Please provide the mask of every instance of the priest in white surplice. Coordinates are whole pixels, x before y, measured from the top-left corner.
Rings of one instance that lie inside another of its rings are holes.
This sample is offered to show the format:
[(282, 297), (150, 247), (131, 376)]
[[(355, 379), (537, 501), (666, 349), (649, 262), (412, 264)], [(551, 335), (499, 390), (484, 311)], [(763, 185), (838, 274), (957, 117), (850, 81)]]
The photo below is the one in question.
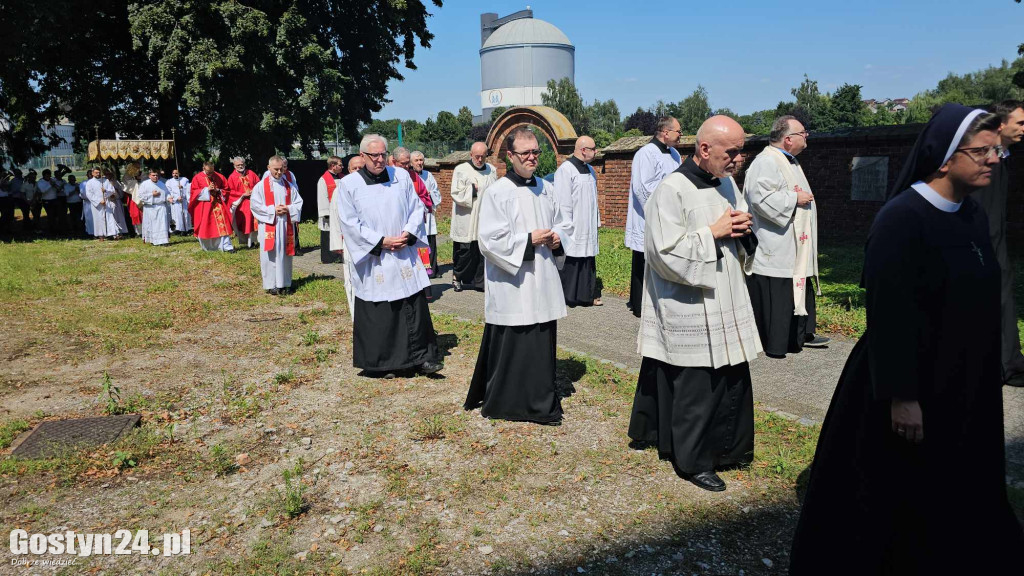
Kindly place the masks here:
[(148, 179), (144, 181), (138, 186), (137, 195), (141, 204), (144, 208), (142, 214), (142, 234), (144, 241), (156, 246), (169, 244), (169, 229), (170, 221), (167, 204), (169, 193), (164, 182), (159, 180), (159, 172), (155, 169), (150, 169), (148, 173)]
[(485, 161), (488, 152), (486, 144), (482, 142), (477, 142), (472, 145), (470, 153), (470, 161), (460, 164), (454, 169), (451, 182), (452, 214), (450, 233), (453, 243), (453, 289), (458, 292), (465, 288), (482, 291), (484, 287), (484, 265), (478, 242), (478, 223), (480, 202), (486, 190), (497, 178), (496, 168)]
[[(340, 230), (344, 237), (345, 262), (349, 264), (354, 293), (353, 316), (353, 363), (355, 367), (388, 377), (400, 371), (414, 368), (422, 374), (436, 373), (442, 369), (425, 291), (430, 285), (417, 249), (425, 246), (424, 206), (414, 189), (408, 171), (387, 166), (387, 141), (379, 135), (367, 134), (360, 142), (360, 153), (366, 162), (364, 168), (343, 178), (335, 192)], [(331, 225), (331, 235), (335, 235), (336, 227)]]
[(681, 128), (678, 121), (671, 117), (662, 117), (658, 121), (655, 134), (651, 141), (635, 153), (631, 166), (630, 195), (624, 241), (625, 245), (632, 250), (630, 293), (627, 305), (637, 318), (642, 314), (640, 308), (643, 291), (645, 238), (645, 204), (664, 177), (677, 168), (681, 161), (679, 153), (674, 148), (681, 136)]
[(645, 246), (646, 266), (638, 351), (643, 356), (628, 434), (636, 447), (655, 444), (662, 458), (671, 460), (677, 473), (705, 490), (722, 491), (726, 486), (714, 470), (749, 463), (754, 455), (753, 401), (748, 363), (762, 350), (743, 274), (752, 264), (755, 244), (745, 199), (732, 178), (740, 163), (745, 138), (742, 126), (727, 116), (712, 116), (698, 130), (695, 154), (661, 182), (646, 204)]
[(596, 144), (590, 136), (582, 136), (576, 140), (574, 152), (554, 173), (554, 192), (562, 214), (571, 225), (570, 233), (572, 241), (566, 243), (566, 259), (560, 273), (566, 304), (571, 307), (580, 306), (602, 305), (597, 293), (596, 255), (599, 251), (598, 229), (600, 225), (596, 174), (590, 164), (596, 153)]
[(745, 172), (744, 191), (751, 208), (753, 229), (758, 245), (751, 274), (748, 278), (748, 287), (761, 341), (767, 356), (782, 359), (787, 353), (799, 353), (804, 346), (819, 347), (829, 343), (829, 338), (815, 335), (816, 312), (814, 282), (818, 276), (817, 247), (817, 214), (811, 189), (796, 157), (806, 148), (808, 132), (794, 116), (783, 116), (775, 120), (769, 138), (769, 144), (753, 161)]
[(296, 231), (293, 224), (300, 219), (303, 201), (297, 190), (284, 175), (284, 159), (279, 156), (272, 156), (268, 161), (268, 174), (252, 188), (249, 205), (255, 220), (259, 224), (260, 264), (264, 290), (269, 294), (276, 295), (289, 293), (292, 281), (292, 260), (295, 254), (296, 241)]
[(178, 169), (173, 169), (171, 178), (165, 182), (169, 195), (170, 216), (174, 226), (174, 231), (175, 235), (183, 235), (192, 229), (190, 218), (187, 208), (189, 201), (188, 195), (190, 182), (187, 178), (181, 177)]
[(436, 180), (430, 172), (424, 169), (425, 157), (422, 151), (412, 151), (411, 156), (411, 164), (415, 172), (424, 182), (430, 196), (435, 211), (427, 212), (427, 220), (426, 224), (432, 274), (430, 278), (437, 278), (441, 276), (437, 260), (437, 246), (436, 239), (437, 233), (436, 212), (443, 200)]
[(110, 181), (101, 177), (101, 172), (98, 167), (91, 170), (91, 177), (86, 184), (86, 195), (91, 213), (92, 230), (94, 237), (101, 239), (118, 237), (121, 233), (115, 212), (115, 207), (118, 202), (117, 193)]
[(327, 169), (318, 181), (317, 188), (318, 227), (320, 231), (321, 252), (320, 259), (322, 264), (336, 263), (340, 261), (341, 255), (331, 251), (330, 244), (330, 233), (331, 223), (330, 208), (338, 182), (344, 175), (343, 159), (332, 154), (327, 161)]
[(556, 425), (562, 421), (562, 410), (555, 384), (556, 321), (566, 316), (566, 308), (558, 272), (564, 260), (563, 243), (569, 242), (569, 222), (561, 215), (551, 183), (534, 176), (540, 153), (536, 136), (528, 128), (521, 127), (512, 131), (504, 143), (514, 169), (488, 187), (480, 206), (479, 235), (480, 247), (485, 259), (485, 327), (476, 365), (464, 408), (468, 410), (480, 407), (483, 417)]

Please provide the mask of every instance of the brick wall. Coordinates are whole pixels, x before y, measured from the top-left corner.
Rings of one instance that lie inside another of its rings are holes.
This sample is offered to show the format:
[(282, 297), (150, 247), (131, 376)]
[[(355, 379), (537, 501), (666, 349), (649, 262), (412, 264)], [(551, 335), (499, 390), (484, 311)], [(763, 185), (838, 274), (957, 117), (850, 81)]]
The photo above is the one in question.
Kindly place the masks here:
[[(850, 129), (840, 133), (810, 136), (808, 147), (799, 157), (816, 199), (819, 221), (819, 237), (824, 240), (864, 241), (872, 221), (883, 204), (879, 201), (856, 201), (851, 199), (852, 172), (851, 163), (855, 156), (885, 156), (889, 157), (887, 190), (893, 184), (923, 124), (881, 127)], [(627, 214), (631, 165), (635, 150), (606, 152), (592, 163), (598, 179), (599, 208), (604, 226), (624, 228)], [(1024, 241), (1024, 200), (1021, 193), (1024, 186), (1024, 146), (1016, 146), (1008, 162), (1010, 173), (1010, 197), (1008, 211), (1008, 231), (1015, 241)], [(450, 187), (452, 171), (457, 163), (441, 161), (435, 175), (444, 198), (439, 214), (451, 215)], [(746, 144), (745, 155), (749, 163), (767, 144), (767, 137), (752, 137)], [(694, 153), (693, 144), (682, 144), (676, 147), (683, 158)], [(742, 187), (743, 171), (735, 178)], [(503, 166), (499, 166), (499, 173), (503, 173)]]

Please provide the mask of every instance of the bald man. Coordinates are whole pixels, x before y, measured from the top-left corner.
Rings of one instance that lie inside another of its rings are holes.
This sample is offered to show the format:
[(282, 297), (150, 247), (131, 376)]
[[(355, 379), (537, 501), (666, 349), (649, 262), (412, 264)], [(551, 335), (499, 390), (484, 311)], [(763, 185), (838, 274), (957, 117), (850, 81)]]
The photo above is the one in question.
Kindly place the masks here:
[(751, 240), (751, 217), (742, 191), (731, 177), (739, 169), (745, 138), (741, 125), (726, 116), (712, 116), (698, 130), (695, 154), (662, 180), (646, 203), (645, 244), (646, 261), (638, 351), (643, 356), (628, 434), (635, 449), (654, 443), (663, 459), (671, 460), (677, 473), (704, 490), (722, 491), (727, 487), (714, 470), (752, 462), (754, 430), (752, 391), (748, 364), (762, 350), (743, 273), (752, 266), (755, 245)]
[(479, 248), (478, 235), (478, 226), (480, 202), (485, 189), (497, 180), (496, 168), (485, 161), (489, 150), (484, 142), (476, 142), (471, 147), (470, 160), (457, 166), (452, 174), (451, 193), (453, 202), (450, 234), (453, 242), (453, 289), (458, 292), (466, 288), (484, 291), (484, 262)]
[(602, 305), (597, 293), (596, 256), (599, 252), (598, 231), (600, 220), (598, 206), (596, 174), (590, 164), (596, 153), (596, 144), (590, 136), (581, 136), (576, 142), (574, 152), (554, 173), (554, 195), (563, 216), (571, 225), (569, 236), (563, 243), (566, 256), (564, 265), (559, 272), (566, 303), (569, 307)]

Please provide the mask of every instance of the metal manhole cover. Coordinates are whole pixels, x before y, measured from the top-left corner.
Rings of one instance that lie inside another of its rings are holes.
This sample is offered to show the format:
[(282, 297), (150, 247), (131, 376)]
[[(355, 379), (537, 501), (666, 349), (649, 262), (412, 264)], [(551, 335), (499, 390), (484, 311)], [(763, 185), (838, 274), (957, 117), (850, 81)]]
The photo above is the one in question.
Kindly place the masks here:
[(141, 415), (137, 414), (87, 418), (42, 422), (13, 450), (12, 455), (22, 458), (43, 458), (59, 455), (69, 450), (95, 446), (115, 441), (140, 423)]

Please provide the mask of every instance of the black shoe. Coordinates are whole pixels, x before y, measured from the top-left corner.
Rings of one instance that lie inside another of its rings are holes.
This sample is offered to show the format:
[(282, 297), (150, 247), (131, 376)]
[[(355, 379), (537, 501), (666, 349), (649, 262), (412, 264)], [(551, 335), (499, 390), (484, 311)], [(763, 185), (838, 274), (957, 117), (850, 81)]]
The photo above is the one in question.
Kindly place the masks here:
[(830, 338), (818, 335), (810, 335), (806, 337), (803, 346), (807, 347), (818, 348), (826, 346), (831, 340)]
[(463, 289), (462, 283), (458, 280), (457, 279), (453, 279), (452, 283), (454, 292), (461, 292)]
[(279, 294), (279, 290), (275, 288), (274, 289), (270, 289), (266, 290), (267, 295), (271, 295), (275, 296)]
[(785, 359), (787, 355), (783, 354), (779, 355), (780, 354), (776, 354), (765, 352), (765, 355), (770, 358), (777, 359)]
[(707, 491), (718, 492), (726, 490), (726, 485), (714, 471), (707, 471), (692, 475), (688, 478), (691, 483)]
[(1024, 372), (1018, 372), (1007, 375), (1004, 380), (1004, 385), (1014, 387), (1024, 387)]
[(421, 374), (427, 375), (436, 373), (442, 370), (444, 366), (442, 363), (428, 361), (423, 363), (417, 367), (418, 372)]
[(654, 444), (643, 440), (634, 440), (629, 441), (628, 447), (633, 450), (642, 451), (654, 446)]

